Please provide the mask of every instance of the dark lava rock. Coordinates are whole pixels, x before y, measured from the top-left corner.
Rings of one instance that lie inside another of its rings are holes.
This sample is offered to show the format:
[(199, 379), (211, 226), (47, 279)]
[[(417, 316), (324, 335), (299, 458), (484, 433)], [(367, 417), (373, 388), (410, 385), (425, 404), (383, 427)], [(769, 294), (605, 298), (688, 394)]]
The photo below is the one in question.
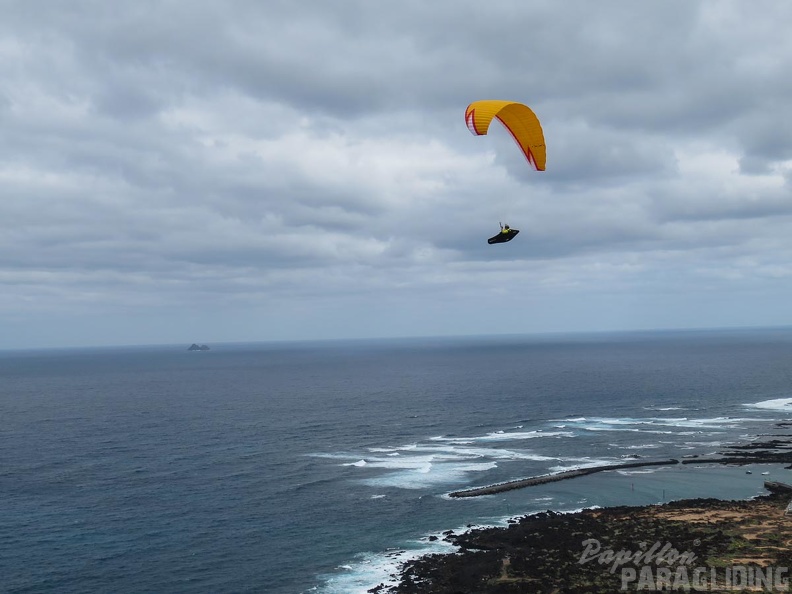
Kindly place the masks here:
[[(585, 540), (593, 538), (600, 542), (603, 550), (634, 551), (639, 543), (671, 543), (680, 552), (690, 552), (699, 560), (726, 558), (737, 550), (750, 557), (750, 546), (761, 542), (752, 533), (749, 539), (733, 534), (734, 520), (730, 517), (719, 523), (679, 521), (668, 513), (679, 510), (681, 515), (704, 514), (709, 510), (751, 515), (751, 506), (763, 501), (773, 504), (775, 513), (782, 514), (789, 492), (762, 497), (748, 502), (702, 499), (671, 502), (661, 506), (619, 507), (583, 511), (575, 514), (561, 514), (549, 511), (525, 517), (508, 528), (475, 528), (455, 537), (454, 542), (460, 549), (454, 554), (430, 554), (402, 564), (399, 584), (375, 591), (381, 594), (449, 594), (574, 593), (609, 593), (621, 591), (620, 571), (612, 573), (600, 562), (580, 562)], [(789, 555), (782, 551), (776, 561), (783, 565)], [(761, 511), (763, 521), (767, 516)]]

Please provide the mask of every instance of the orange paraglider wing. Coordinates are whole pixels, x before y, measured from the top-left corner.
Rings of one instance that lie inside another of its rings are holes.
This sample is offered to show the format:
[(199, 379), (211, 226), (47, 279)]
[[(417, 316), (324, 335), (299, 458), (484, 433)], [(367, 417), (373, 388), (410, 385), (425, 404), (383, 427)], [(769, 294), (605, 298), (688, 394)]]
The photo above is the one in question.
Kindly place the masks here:
[(538, 171), (544, 171), (546, 162), (546, 149), (543, 131), (538, 118), (530, 108), (523, 104), (509, 101), (493, 100), (484, 100), (471, 103), (467, 108), (465, 114), (466, 124), (473, 135), (486, 135), (492, 120), (496, 117), (510, 133), (530, 164)]

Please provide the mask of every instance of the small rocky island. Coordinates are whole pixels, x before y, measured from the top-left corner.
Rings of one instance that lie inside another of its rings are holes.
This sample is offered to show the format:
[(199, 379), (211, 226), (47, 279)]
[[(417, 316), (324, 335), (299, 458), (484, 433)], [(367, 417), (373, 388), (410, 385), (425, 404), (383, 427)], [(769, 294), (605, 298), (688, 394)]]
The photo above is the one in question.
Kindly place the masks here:
[(211, 349), (206, 345), (199, 345), (195, 343), (193, 343), (188, 349), (188, 351), (207, 351)]

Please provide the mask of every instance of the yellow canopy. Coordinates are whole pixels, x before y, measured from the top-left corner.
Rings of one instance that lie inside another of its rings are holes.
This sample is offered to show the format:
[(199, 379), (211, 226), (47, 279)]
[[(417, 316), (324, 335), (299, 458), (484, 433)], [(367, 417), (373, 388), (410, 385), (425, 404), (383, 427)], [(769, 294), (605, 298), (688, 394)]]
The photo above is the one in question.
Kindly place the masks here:
[(510, 133), (531, 165), (537, 170), (544, 171), (546, 162), (546, 149), (542, 127), (537, 117), (531, 109), (523, 104), (515, 102), (498, 100), (484, 100), (471, 103), (467, 108), (465, 114), (466, 124), (473, 135), (486, 135), (493, 118), (497, 118)]

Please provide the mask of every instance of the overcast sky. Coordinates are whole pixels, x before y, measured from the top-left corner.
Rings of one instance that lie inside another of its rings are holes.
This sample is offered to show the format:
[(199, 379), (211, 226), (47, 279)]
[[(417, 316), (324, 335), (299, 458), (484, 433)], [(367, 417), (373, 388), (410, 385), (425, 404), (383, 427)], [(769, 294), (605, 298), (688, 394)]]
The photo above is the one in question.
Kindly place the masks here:
[[(792, 35), (792, 3), (785, 0), (730, 1), (498, 0), (258, 0), (214, 1), (0, 0), (0, 348), (513, 333), (792, 324)], [(464, 107), (478, 99), (513, 99), (531, 106), (545, 127), (547, 171), (534, 172), (504, 129), (494, 123), (488, 136), (472, 137), (464, 123)], [(522, 231), (512, 243), (489, 246), (501, 220)]]

